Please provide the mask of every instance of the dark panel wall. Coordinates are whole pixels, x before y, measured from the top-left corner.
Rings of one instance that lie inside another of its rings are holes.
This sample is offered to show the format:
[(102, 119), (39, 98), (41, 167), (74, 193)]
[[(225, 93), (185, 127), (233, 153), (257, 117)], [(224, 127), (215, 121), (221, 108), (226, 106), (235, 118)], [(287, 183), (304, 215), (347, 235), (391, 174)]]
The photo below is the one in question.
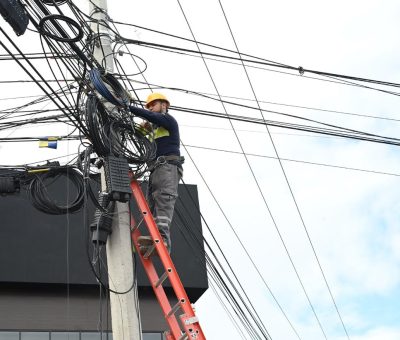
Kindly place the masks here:
[[(89, 286), (81, 287), (51, 286), (6, 286), (2, 285), (0, 291), (0, 330), (38, 331), (42, 330), (63, 331), (98, 331), (100, 316), (100, 311), (102, 311), (101, 325), (104, 330), (111, 329), (111, 316), (105, 312), (109, 307), (103, 293), (101, 305), (99, 290)], [(167, 325), (157, 302), (153, 296), (141, 295), (139, 304), (141, 314), (142, 328), (144, 332), (163, 331), (167, 329)]]
[[(22, 191), (13, 195), (0, 196), (0, 214), (1, 218), (0, 233), (0, 283), (27, 283), (85, 285), (98, 285), (89, 264), (89, 260), (92, 247), (87, 229), (93, 217), (94, 211), (94, 205), (89, 201), (86, 215), (83, 210), (74, 214), (56, 216), (43, 213), (34, 208), (26, 191)], [(180, 197), (176, 205), (176, 210), (173, 222), (172, 235), (173, 243), (172, 258), (189, 296), (193, 303), (207, 288), (207, 280), (200, 217), (198, 207), (198, 198), (196, 185), (188, 185), (179, 187)], [(64, 200), (68, 192), (72, 198), (75, 189), (68, 180), (61, 178), (53, 184), (52, 192), (56, 195), (57, 199)], [(149, 283), (140, 264), (137, 266), (139, 290), (149, 288)]]

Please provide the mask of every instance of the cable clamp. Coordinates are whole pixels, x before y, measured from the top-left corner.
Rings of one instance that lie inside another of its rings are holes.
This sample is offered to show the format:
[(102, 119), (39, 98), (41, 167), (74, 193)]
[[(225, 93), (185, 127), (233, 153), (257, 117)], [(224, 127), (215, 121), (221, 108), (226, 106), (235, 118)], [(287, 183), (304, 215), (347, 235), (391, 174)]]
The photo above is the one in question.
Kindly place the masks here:
[(298, 69), (299, 73), (301, 76), (304, 75), (305, 71), (303, 67), (301, 66), (299, 66)]
[(156, 166), (158, 166), (163, 165), (167, 163), (167, 161), (165, 157), (166, 156), (159, 156), (156, 160)]

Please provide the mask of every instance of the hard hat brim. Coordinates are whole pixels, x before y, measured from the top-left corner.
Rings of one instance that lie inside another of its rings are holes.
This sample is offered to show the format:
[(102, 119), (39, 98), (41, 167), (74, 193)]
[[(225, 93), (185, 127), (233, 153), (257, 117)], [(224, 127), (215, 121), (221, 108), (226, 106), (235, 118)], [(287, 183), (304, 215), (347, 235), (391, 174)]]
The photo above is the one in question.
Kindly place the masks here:
[(148, 109), (152, 102), (153, 104), (153, 102), (158, 100), (161, 101), (166, 102), (169, 109), (170, 104), (168, 100), (162, 99), (155, 99), (151, 101), (147, 103), (146, 103), (145, 107)]

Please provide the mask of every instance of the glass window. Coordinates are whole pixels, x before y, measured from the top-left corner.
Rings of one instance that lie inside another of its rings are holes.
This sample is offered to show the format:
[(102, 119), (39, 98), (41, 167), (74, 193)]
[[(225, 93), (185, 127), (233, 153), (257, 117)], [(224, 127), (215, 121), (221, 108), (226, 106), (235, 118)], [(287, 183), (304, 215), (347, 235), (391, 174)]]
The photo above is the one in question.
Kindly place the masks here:
[[(111, 340), (113, 339), (112, 333), (103, 332), (101, 339), (100, 338), (100, 333), (98, 332), (38, 332), (0, 332), (0, 340)], [(164, 340), (162, 333), (143, 333), (143, 340)], [(21, 339), (19, 336), (21, 333)]]
[(79, 333), (77, 332), (51, 332), (51, 335), (50, 333), (51, 340), (79, 340)]
[(101, 339), (100, 338), (100, 333), (98, 332), (82, 332), (81, 335), (81, 340), (107, 340), (112, 340), (113, 339), (112, 334), (111, 332), (103, 332), (102, 335)]
[(160, 333), (143, 333), (143, 340), (162, 340), (162, 334)]
[(19, 340), (19, 332), (0, 332), (0, 340)]
[(49, 332), (21, 332), (21, 340), (49, 340)]

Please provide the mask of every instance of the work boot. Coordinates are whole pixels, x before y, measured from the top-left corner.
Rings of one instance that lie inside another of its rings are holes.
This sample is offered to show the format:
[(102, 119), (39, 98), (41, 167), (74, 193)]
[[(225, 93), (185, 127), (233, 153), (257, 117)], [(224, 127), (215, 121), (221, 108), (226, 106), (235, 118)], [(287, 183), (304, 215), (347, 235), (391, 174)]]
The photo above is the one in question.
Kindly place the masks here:
[(139, 236), (137, 240), (137, 241), (140, 247), (141, 246), (151, 246), (153, 244), (153, 240), (151, 236)]
[[(140, 253), (143, 255), (145, 255), (149, 248), (153, 246), (154, 242), (151, 236), (140, 236), (137, 241), (139, 245)], [(154, 248), (152, 252), (147, 256), (149, 257), (158, 256), (158, 252)], [(163, 239), (164, 244), (170, 254), (170, 250), (167, 243), (165, 239)]]

